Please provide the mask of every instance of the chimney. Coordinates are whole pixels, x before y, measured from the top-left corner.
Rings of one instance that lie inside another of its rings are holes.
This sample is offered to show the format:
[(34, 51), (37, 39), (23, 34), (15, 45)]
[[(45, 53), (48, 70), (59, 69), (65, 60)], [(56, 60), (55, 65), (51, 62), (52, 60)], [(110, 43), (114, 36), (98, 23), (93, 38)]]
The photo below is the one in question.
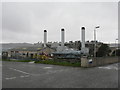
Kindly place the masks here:
[(82, 36), (81, 34), (82, 38), (81, 36), (82, 42), (82, 47), (80, 48), (85, 48), (85, 27), (83, 27), (81, 28), (81, 32)]
[(64, 29), (61, 29), (61, 46), (64, 46), (65, 38)]
[(46, 47), (47, 39), (47, 30), (44, 30), (44, 47)]

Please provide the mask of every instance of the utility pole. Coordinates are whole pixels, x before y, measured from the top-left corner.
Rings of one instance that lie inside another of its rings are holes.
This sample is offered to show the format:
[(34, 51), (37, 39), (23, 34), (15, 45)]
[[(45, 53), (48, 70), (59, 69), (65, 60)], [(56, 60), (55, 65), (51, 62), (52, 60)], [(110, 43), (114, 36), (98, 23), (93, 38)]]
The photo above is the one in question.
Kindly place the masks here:
[(117, 47), (117, 43), (116, 42), (118, 39), (115, 39), (115, 56), (116, 56)]
[(98, 26), (94, 28), (94, 57), (96, 57), (96, 29), (101, 27), (99, 26)]

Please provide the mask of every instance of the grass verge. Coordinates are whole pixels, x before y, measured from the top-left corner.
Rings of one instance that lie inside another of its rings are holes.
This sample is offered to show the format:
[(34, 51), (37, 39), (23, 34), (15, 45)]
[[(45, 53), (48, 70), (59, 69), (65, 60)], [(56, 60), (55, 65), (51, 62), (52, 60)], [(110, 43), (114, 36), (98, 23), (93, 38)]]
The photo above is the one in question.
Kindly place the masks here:
[(72, 63), (63, 61), (65, 62), (56, 62), (52, 60), (46, 60), (44, 61), (35, 61), (35, 63), (50, 64), (56, 65), (69, 66), (80, 67), (81, 65), (81, 63), (80, 62)]
[[(53, 60), (45, 60), (43, 61), (35, 61), (34, 63), (48, 64), (56, 65), (67, 66), (80, 67), (81, 65), (81, 63), (80, 62), (72, 63), (64, 61), (62, 62), (56, 62)], [(6, 61), (19, 62), (29, 62), (33, 60), (14, 60), (6, 59), (2, 59), (2, 61)]]

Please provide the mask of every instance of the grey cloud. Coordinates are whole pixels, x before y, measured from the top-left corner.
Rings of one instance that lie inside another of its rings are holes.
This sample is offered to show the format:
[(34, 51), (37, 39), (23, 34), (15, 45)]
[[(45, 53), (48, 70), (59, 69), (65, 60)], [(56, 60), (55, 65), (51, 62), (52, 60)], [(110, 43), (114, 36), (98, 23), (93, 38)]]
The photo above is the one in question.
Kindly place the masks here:
[[(3, 3), (3, 14), (2, 12), (3, 18), (2, 16), (3, 22), (2, 21), (3, 27), (3, 41), (9, 42), (7, 41), (13, 42), (17, 41), (19, 42), (26, 41), (30, 42), (43, 41), (43, 30), (46, 29), (48, 30), (48, 40), (51, 41), (60, 41), (60, 30), (63, 26), (65, 28), (66, 36), (66, 41), (73, 40), (80, 40), (81, 38), (80, 33), (81, 35), (80, 27), (85, 26), (86, 28), (86, 40), (92, 40), (93, 38), (93, 32), (94, 28), (96, 25), (100, 25), (100, 30), (99, 30), (97, 35), (99, 40), (106, 42), (114, 42), (114, 40), (117, 36), (117, 23), (118, 25), (117, 18), (118, 20), (117, 13), (117, 3), (105, 2), (96, 2), (98, 3), (92, 2), (88, 3), (76, 2), (71, 3), (67, 2), (68, 3), (62, 2), (50, 2), (28, 3), (22, 2), (24, 3)], [(110, 33), (114, 33), (113, 37), (112, 35), (111, 37)], [(106, 36), (107, 32), (108, 34), (107, 38), (106, 38), (105, 34)], [(7, 36), (6, 33), (9, 33)], [(19, 38), (18, 39), (18, 40), (15, 39)]]

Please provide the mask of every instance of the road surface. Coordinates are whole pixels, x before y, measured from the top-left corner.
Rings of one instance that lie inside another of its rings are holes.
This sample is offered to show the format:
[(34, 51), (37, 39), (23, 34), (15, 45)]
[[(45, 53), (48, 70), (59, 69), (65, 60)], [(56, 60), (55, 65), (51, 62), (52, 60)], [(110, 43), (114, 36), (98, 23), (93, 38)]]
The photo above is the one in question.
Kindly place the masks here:
[(4, 61), (2, 65), (2, 87), (5, 88), (118, 88), (118, 65), (117, 63), (109, 65), (97, 67), (89, 68), (73, 67), (63, 66), (53, 65), (43, 64), (39, 64), (24, 62), (14, 62)]

